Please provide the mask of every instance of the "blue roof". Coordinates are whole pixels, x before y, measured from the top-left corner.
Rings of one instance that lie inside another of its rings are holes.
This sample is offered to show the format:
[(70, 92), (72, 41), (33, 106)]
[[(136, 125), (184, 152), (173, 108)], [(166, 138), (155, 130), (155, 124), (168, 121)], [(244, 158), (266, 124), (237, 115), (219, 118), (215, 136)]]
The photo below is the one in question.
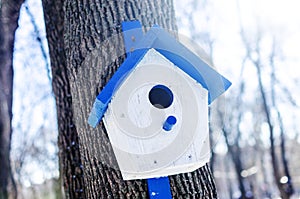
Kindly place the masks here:
[[(208, 104), (209, 104), (228, 89), (232, 83), (221, 75), (191, 51), (163, 29), (156, 26), (152, 28), (142, 37), (143, 33), (140, 24), (137, 20), (132, 22), (123, 22), (123, 32), (127, 57), (126, 59), (100, 93), (97, 97), (89, 118), (89, 124), (94, 127), (99, 123), (103, 116), (111, 99), (116, 91), (123, 81), (132, 70), (137, 65), (147, 52), (149, 49), (153, 48), (169, 60), (186, 73), (192, 78), (199, 83), (206, 89), (208, 90)], [(131, 35), (135, 35), (136, 41), (132, 42)], [(134, 51), (132, 51), (132, 47), (134, 47)]]

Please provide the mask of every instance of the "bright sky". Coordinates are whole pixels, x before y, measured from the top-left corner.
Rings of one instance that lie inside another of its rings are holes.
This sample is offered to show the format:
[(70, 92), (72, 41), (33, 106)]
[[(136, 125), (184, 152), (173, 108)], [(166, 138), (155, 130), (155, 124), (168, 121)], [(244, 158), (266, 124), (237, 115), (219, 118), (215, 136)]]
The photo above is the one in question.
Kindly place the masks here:
[[(300, 1), (296, 0), (228, 0), (224, 1), (216, 0), (207, 1), (202, 1), (207, 3), (207, 10), (204, 15), (203, 12), (200, 8), (198, 14), (195, 14), (197, 20), (199, 31), (206, 31), (200, 29), (202, 28), (209, 29), (211, 35), (216, 38), (218, 47), (222, 52), (218, 52), (217, 58), (220, 59), (221, 66), (223, 65), (225, 59), (232, 61), (237, 55), (241, 54), (239, 46), (240, 45), (239, 32), (239, 16), (240, 14), (243, 26), (248, 33), (254, 33), (258, 26), (266, 33), (263, 34), (275, 35), (279, 42), (283, 44), (282, 49), (285, 54), (294, 59), (298, 59), (298, 53), (300, 50), (300, 39), (299, 35), (300, 31), (300, 14), (299, 10), (300, 6)], [(183, 12), (191, 10), (186, 1), (175, 0), (176, 11), (183, 19), (179, 19), (179, 31), (183, 34), (188, 34), (188, 30), (184, 29), (189, 21), (184, 16)], [(203, 26), (204, 16), (205, 15), (209, 15), (210, 22), (205, 27)], [(184, 26), (180, 25), (181, 20)], [(227, 52), (223, 50), (227, 48)], [(241, 9), (238, 11), (238, 7)]]
[[(13, 113), (13, 120), (12, 151), (11, 156), (13, 161), (24, 161), (21, 179), (25, 186), (29, 186), (33, 183), (42, 183), (45, 178), (50, 178), (54, 176), (58, 176), (58, 164), (54, 157), (58, 160), (57, 153), (57, 132), (55, 102), (52, 93), (51, 83), (47, 76), (46, 63), (42, 56), (40, 49), (32, 23), (28, 14), (23, 7), (20, 13), (19, 27), (16, 32), (16, 41), (14, 55), (14, 90)], [(42, 8), (40, 0), (28, 0), (26, 2), (35, 18), (41, 37), (44, 42), (45, 49), (47, 50), (45, 36)], [(43, 157), (35, 152), (39, 150), (45, 156)]]

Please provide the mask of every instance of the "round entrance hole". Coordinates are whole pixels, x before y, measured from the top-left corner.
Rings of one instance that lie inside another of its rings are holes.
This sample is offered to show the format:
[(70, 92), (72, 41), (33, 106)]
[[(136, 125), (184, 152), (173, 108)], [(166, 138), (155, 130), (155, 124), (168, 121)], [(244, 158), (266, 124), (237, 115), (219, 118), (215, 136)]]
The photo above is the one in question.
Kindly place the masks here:
[(169, 107), (173, 102), (173, 94), (171, 90), (167, 87), (163, 85), (155, 85), (150, 91), (148, 96), (151, 104), (155, 107), (160, 109), (164, 109)]

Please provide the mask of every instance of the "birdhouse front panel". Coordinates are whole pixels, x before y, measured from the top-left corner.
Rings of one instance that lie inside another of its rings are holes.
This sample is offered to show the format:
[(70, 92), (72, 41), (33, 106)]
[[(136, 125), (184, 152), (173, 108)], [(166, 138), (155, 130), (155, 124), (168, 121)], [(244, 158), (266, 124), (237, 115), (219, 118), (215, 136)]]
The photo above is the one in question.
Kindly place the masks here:
[(154, 49), (150, 49), (136, 66), (125, 78), (115, 92), (104, 115), (104, 123), (116, 157), (124, 180), (150, 178), (170, 175), (192, 171), (204, 165), (209, 159), (210, 155), (209, 151), (208, 132), (208, 91), (200, 84)]
[(159, 27), (155, 26), (143, 34), (141, 25), (137, 22), (125, 22), (123, 30), (127, 56), (126, 59), (101, 91), (95, 100), (88, 119), (88, 123), (95, 128), (99, 122), (103, 119), (110, 140), (124, 180), (153, 178), (194, 171), (209, 161), (210, 153), (208, 130), (208, 105), (229, 88), (232, 83), (224, 77), (167, 32)]

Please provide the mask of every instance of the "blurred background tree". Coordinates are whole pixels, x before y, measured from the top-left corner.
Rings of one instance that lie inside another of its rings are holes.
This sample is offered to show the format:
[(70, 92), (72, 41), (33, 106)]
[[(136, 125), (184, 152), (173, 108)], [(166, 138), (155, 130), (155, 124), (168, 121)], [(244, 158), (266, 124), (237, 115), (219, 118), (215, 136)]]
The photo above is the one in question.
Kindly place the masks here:
[[(296, 99), (300, 92), (295, 92), (299, 73), (291, 74), (290, 71), (295, 71), (296, 64), (300, 61), (293, 54), (286, 53), (297, 49), (297, 45), (287, 46), (292, 40), (299, 43), (299, 40), (295, 40), (295, 33), (300, 31), (299, 28), (292, 28), (291, 24), (295, 24), (296, 12), (292, 7), (295, 1), (270, 3), (269, 1), (257, 2), (228, 1), (224, 3), (217, 3), (213, 1), (191, 1), (180, 3), (177, 10), (180, 14), (179, 21), (179, 31), (201, 44), (210, 58), (209, 62), (221, 67), (222, 71), (226, 70), (234, 85), (226, 95), (226, 100), (219, 100), (211, 106), (210, 112), (211, 142), (213, 147), (212, 156), (212, 165), (221, 196), (225, 198), (245, 198), (262, 197), (273, 198), (279, 195), (283, 198), (289, 198), (299, 192), (299, 174), (294, 173), (295, 169), (293, 166), (294, 162), (291, 158), (292, 153), (299, 145), (299, 141), (293, 139), (298, 138), (297, 119), (299, 115), (299, 103)], [(279, 10), (283, 13), (290, 12), (287, 18), (273, 18)], [(287, 144), (297, 142), (293, 145)]]
[(13, 177), (10, 161), (11, 135), (12, 137), (12, 119), (13, 83), (13, 53), (15, 36), (14, 35), (17, 28), (19, 15), (19, 10), (21, 5), (23, 1), (21, 0), (12, 1), (6, 0), (1, 0), (0, 3), (0, 161), (0, 198), (6, 198), (10, 195), (11, 197), (16, 198), (17, 194), (16, 186)]

